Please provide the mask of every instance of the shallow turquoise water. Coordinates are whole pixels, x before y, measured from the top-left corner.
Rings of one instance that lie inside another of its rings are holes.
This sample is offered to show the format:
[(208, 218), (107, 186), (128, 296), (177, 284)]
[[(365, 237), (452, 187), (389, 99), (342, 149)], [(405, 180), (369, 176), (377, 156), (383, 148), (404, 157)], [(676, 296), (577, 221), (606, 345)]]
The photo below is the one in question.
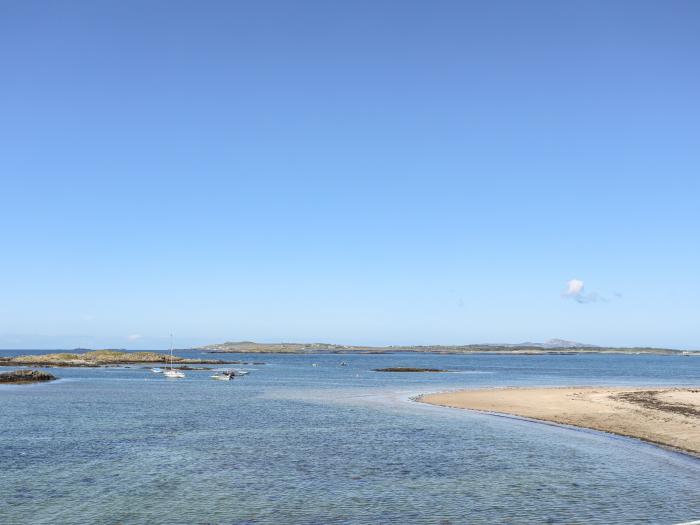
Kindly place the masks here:
[[(0, 387), (0, 524), (42, 523), (151, 523), (310, 524), (651, 523), (668, 524), (700, 518), (700, 461), (633, 440), (608, 435), (424, 405), (406, 400), (412, 394), (457, 388), (510, 385), (681, 384), (700, 386), (700, 358), (649, 356), (463, 356), (395, 354), (391, 355), (225, 356), (267, 362), (253, 367), (250, 376), (230, 382), (211, 381), (207, 372), (187, 372), (186, 380), (170, 381), (139, 368), (52, 369), (63, 380), (47, 384)], [(370, 371), (383, 366), (425, 366), (458, 370), (452, 374), (384, 374)]]

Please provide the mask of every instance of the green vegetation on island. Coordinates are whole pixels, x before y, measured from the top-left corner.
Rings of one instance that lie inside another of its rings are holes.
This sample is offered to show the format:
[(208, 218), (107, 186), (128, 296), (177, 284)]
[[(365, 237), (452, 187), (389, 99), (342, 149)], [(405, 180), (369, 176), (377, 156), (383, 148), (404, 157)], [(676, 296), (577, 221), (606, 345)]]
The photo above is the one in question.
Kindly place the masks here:
[[(80, 353), (61, 353), (38, 355), (26, 355), (10, 357), (0, 357), (0, 366), (41, 366), (64, 367), (96, 367), (108, 365), (118, 365), (139, 363), (160, 364), (166, 364), (170, 362), (170, 355), (154, 352), (128, 352), (112, 350), (97, 350)], [(237, 363), (216, 359), (195, 359), (173, 356), (172, 361), (178, 364), (233, 364)]]
[(417, 373), (428, 372), (439, 373), (448, 372), (448, 370), (427, 368), (403, 367), (390, 367), (386, 368), (373, 369), (378, 372), (389, 372), (412, 373)]
[(194, 348), (207, 353), (278, 353), (297, 354), (330, 353), (342, 354), (347, 353), (384, 354), (406, 352), (422, 353), (465, 354), (481, 353), (533, 355), (548, 354), (633, 354), (678, 355), (700, 354), (700, 352), (684, 352), (676, 349), (641, 347), (601, 347), (557, 339), (542, 343), (502, 344), (437, 345), (383, 346), (385, 347), (344, 345), (320, 343), (258, 343), (249, 341), (220, 343)]

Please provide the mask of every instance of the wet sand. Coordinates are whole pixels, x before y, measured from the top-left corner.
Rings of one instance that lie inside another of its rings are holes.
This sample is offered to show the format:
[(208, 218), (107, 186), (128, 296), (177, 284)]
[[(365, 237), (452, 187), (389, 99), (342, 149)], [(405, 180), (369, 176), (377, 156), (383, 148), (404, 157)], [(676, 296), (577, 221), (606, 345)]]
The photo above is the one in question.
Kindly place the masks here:
[(514, 388), (471, 390), (424, 395), (418, 400), (435, 405), (505, 414), (598, 430), (635, 438), (676, 449), (700, 457), (700, 388), (619, 388), (597, 387), (567, 387), (563, 388)]

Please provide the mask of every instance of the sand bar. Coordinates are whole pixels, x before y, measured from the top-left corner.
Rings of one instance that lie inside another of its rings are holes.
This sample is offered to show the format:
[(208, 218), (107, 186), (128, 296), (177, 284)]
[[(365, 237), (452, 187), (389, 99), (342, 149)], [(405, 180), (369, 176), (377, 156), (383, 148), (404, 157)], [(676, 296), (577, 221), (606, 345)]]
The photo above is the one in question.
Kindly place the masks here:
[(635, 438), (680, 450), (700, 457), (700, 388), (619, 388), (597, 387), (567, 387), (563, 388), (513, 388), (470, 390), (425, 395), (420, 398), (421, 402), (450, 407), (500, 413), (598, 430)]

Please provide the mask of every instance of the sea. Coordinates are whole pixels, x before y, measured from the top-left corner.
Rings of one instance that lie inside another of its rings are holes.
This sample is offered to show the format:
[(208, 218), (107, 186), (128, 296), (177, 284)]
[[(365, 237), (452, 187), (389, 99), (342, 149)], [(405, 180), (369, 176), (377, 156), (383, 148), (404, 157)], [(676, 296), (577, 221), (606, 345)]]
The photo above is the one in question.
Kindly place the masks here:
[[(61, 378), (51, 383), (0, 386), (0, 524), (438, 524), (677, 524), (700, 519), (700, 459), (635, 440), (599, 432), (423, 404), (413, 400), (419, 394), (459, 389), (517, 386), (608, 385), (653, 386), (679, 385), (700, 387), (700, 357), (592, 354), (564, 355), (316, 354), (312, 355), (208, 354), (189, 350), (178, 355), (243, 361), (250, 374), (228, 382), (211, 380), (212, 371), (187, 371), (185, 379), (168, 379), (136, 364), (128, 367), (45, 369)], [(445, 369), (448, 373), (391, 373), (374, 371), (386, 367), (419, 367)], [(0, 356), (44, 352), (2, 351)]]

